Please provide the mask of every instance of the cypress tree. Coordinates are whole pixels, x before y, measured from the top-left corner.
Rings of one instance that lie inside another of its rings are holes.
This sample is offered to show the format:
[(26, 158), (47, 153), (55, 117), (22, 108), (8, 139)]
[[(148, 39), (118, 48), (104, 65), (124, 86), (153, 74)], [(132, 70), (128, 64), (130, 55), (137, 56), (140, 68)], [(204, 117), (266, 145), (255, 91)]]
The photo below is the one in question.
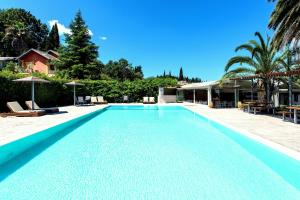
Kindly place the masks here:
[(57, 50), (60, 46), (60, 40), (58, 30), (57, 23), (55, 23), (52, 27), (52, 28), (47, 38), (46, 45), (46, 50)]
[(65, 76), (65, 77), (82, 79), (86, 78), (91, 79), (96, 79), (100, 77), (101, 67), (99, 61), (97, 60), (98, 54), (98, 47), (91, 41), (91, 37), (88, 27), (83, 19), (80, 11), (78, 11), (75, 16), (74, 20), (71, 23), (69, 27), (71, 30), (71, 34), (65, 34), (65, 40), (66, 46), (60, 49), (60, 56), (59, 60), (56, 64), (56, 68), (62, 72)]
[(164, 69), (163, 76), (164, 77), (166, 77), (166, 74)]
[(179, 74), (179, 80), (182, 81), (184, 79), (183, 70), (181, 66)]

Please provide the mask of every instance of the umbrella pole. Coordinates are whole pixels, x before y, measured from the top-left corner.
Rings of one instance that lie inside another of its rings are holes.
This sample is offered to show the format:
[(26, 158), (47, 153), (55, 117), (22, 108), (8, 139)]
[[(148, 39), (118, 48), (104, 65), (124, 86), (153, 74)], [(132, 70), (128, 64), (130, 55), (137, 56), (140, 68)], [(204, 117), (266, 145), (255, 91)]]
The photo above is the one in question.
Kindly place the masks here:
[(73, 95), (74, 93), (74, 98), (73, 96), (74, 102), (74, 107), (76, 104), (76, 91), (75, 87), (76, 87), (75, 84), (73, 89), (74, 89)]
[(36, 109), (34, 107), (34, 100), (35, 102), (34, 98), (35, 100), (34, 92), (35, 94), (34, 89), (35, 85), (34, 87), (34, 82), (32, 82), (32, 89), (31, 87), (32, 91), (31, 90), (32, 94), (32, 110)]

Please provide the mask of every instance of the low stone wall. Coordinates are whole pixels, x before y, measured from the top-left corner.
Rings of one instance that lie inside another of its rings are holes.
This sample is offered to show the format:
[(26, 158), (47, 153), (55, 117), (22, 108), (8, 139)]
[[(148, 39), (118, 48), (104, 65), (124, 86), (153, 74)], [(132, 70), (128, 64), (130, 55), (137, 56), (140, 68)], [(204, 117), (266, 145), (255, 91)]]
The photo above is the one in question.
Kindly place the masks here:
[(176, 103), (176, 95), (159, 95), (158, 98), (158, 103)]

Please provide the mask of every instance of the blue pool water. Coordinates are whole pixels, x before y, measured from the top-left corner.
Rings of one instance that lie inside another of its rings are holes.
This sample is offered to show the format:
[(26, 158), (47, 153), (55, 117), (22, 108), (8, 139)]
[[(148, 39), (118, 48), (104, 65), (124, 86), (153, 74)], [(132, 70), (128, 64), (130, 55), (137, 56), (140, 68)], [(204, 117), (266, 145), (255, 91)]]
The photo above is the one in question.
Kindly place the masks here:
[(94, 117), (62, 131), (11, 160), (0, 166), (0, 199), (131, 199), (164, 199), (212, 199), (216, 200), (235, 199), (282, 199), (287, 200), (300, 199), (300, 163), (290, 158), (252, 141), (220, 125), (181, 107), (143, 106), (112, 106)]

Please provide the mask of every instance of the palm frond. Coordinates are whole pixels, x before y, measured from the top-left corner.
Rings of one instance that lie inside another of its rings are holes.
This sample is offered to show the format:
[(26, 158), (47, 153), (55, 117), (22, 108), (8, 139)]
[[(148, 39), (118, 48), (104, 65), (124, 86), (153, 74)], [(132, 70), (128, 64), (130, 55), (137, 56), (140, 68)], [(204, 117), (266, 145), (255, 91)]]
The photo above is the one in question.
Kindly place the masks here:
[(230, 68), (232, 66), (235, 64), (239, 64), (238, 63), (242, 64), (246, 64), (251, 66), (256, 67), (257, 65), (253, 59), (247, 56), (234, 56), (236, 57), (232, 57), (228, 62), (225, 67), (225, 72), (227, 72)]

